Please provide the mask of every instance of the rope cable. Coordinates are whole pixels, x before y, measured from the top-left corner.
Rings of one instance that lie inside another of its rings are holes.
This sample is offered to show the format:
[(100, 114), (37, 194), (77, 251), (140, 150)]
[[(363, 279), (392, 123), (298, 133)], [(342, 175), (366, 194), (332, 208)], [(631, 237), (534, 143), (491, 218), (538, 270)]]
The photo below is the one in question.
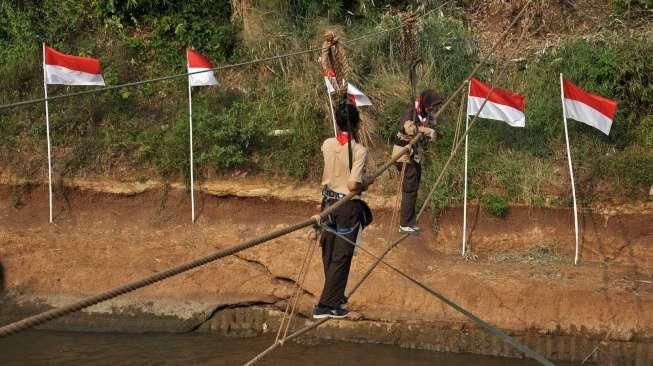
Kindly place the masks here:
[(387, 234), (389, 236), (393, 227), (394, 229), (396, 223), (395, 219), (399, 217), (397, 214), (400, 210), (400, 206), (403, 189), (403, 182), (405, 178), (406, 163), (404, 162), (402, 165), (397, 187), (390, 223)]
[[(44, 98), (39, 98), (5, 104), (0, 106), (1, 110), (48, 101), (73, 97), (82, 95), (98, 93), (123, 88), (164, 81), (209, 72), (218, 71), (241, 67), (259, 63), (263, 63), (315, 52), (324, 51), (324, 47), (318, 47), (281, 54), (259, 59), (258, 57), (252, 60), (227, 65), (219, 66), (205, 70), (199, 71), (182, 73), (161, 77), (114, 85), (75, 92), (49, 96)], [(370, 32), (358, 37), (341, 42), (344, 44), (354, 43), (371, 37), (380, 35), (400, 28), (402, 26), (397, 26)], [(433, 9), (419, 16), (420, 18), (425, 17), (438, 10), (454, 2), (450, 0)]]
[(461, 126), (464, 113), (464, 111), (466, 95), (462, 94), (461, 96), (461, 100), (457, 118), (456, 123), (452, 146), (452, 150), (451, 150), (450, 154), (454, 154), (454, 148), (458, 141)]
[(483, 320), (468, 310), (459, 305), (442, 294), (422, 282), (415, 279), (401, 270), (376, 256), (370, 251), (359, 244), (354, 243), (350, 239), (327, 226), (328, 225), (322, 225), (323, 230), (330, 232), (356, 247), (392, 270), (437, 298), (456, 310), (482, 327), (491, 334), (500, 338), (504, 341), (530, 358), (534, 359), (544, 366), (552, 366), (555, 365), (514, 338), (497, 328)]
[(306, 264), (303, 271), (298, 279), (295, 296), (291, 309), (290, 313), (289, 318), (285, 326), (283, 337), (281, 339), (285, 339), (293, 319), (297, 305), (299, 301), (303, 294), (303, 287), (306, 280), (315, 251), (316, 248), (319, 244), (319, 237), (316, 232), (315, 244), (309, 241), (309, 249), (307, 253), (307, 257), (305, 261)]

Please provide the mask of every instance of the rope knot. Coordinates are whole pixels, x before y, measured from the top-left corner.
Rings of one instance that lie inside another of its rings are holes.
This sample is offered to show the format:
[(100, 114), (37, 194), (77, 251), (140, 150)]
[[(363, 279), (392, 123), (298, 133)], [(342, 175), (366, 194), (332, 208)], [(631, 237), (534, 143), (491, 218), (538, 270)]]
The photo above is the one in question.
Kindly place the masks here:
[(327, 31), (324, 36), (324, 40), (327, 42), (332, 46), (333, 46), (338, 42), (339, 38), (340, 37), (337, 37), (333, 31)]

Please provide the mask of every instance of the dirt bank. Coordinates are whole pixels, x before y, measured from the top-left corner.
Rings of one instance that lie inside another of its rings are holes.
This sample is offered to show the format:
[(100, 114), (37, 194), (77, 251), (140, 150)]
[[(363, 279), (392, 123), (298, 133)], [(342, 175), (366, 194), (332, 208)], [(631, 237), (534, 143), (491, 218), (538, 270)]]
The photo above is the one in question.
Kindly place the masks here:
[[(472, 246), (480, 261), (468, 263), (457, 255), (460, 239), (458, 231), (460, 210), (451, 209), (435, 220), (437, 228), (405, 241), (388, 256), (388, 260), (491, 323), (513, 334), (540, 334), (530, 342), (553, 359), (580, 360), (585, 348), (604, 347), (592, 357), (599, 362), (614, 354), (629, 362), (638, 359), (646, 365), (653, 361), (653, 262), (644, 249), (651, 246), (653, 214), (648, 212), (606, 215), (584, 215), (584, 239), (583, 262), (578, 266), (571, 265), (573, 243), (568, 210), (512, 209), (504, 220), (489, 217), (481, 210), (472, 217)], [(0, 261), (4, 274), (4, 294), (15, 299), (42, 299), (42, 306), (56, 305), (142, 277), (309, 216), (315, 213), (315, 202), (205, 195), (199, 201), (200, 216), (195, 224), (190, 224), (189, 202), (186, 191), (146, 189), (142, 193), (125, 195), (68, 189), (57, 201), (55, 224), (47, 224), (47, 187), (19, 188), (0, 185)], [(149, 313), (191, 320), (178, 330), (190, 330), (205, 323), (205, 319), (233, 306), (267, 305), (273, 309), (281, 307), (292, 292), (297, 271), (308, 242), (308, 229), (300, 231), (133, 293), (90, 311), (98, 313)], [(488, 347), (475, 347), (483, 333), (454, 311), (381, 266), (350, 301), (350, 308), (362, 315), (359, 321), (334, 323), (320, 332), (326, 337), (347, 333), (350, 339), (379, 341), (432, 348), (444, 347), (436, 335), (446, 328), (469, 336), (469, 345), (455, 350), (477, 353)], [(397, 234), (388, 227), (392, 212), (377, 208), (374, 225), (365, 233), (363, 244), (378, 254), (385, 245), (385, 240)], [(308, 314), (322, 287), (321, 265), (316, 254), (306, 283), (300, 312)], [(355, 282), (374, 260), (361, 253), (354, 259), (351, 278)], [(398, 330), (380, 340), (373, 337), (375, 327), (385, 325)]]

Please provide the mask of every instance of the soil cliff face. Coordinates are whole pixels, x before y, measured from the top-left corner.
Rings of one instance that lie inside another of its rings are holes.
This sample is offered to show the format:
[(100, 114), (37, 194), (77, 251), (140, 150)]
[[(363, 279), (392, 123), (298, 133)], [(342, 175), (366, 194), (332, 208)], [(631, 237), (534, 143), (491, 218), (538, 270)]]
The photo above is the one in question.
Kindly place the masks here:
[[(479, 261), (468, 261), (460, 257), (460, 209), (451, 209), (435, 219), (426, 217), (423, 226), (435, 221), (435, 229), (404, 241), (387, 256), (388, 261), (494, 325), (520, 337), (553, 359), (581, 360), (598, 344), (606, 350), (603, 354), (646, 363), (653, 361), (653, 258), (646, 250), (653, 241), (653, 213), (646, 209), (628, 213), (584, 214), (582, 262), (574, 267), (572, 219), (568, 210), (513, 208), (503, 220), (472, 209), (470, 244)], [(0, 186), (0, 260), (4, 274), (4, 293), (14, 299), (42, 299), (45, 306), (57, 306), (151, 274), (313, 215), (317, 211), (315, 196), (306, 196), (304, 201), (283, 201), (264, 195), (254, 198), (200, 194), (198, 222), (191, 224), (189, 200), (186, 191), (146, 189), (134, 194), (111, 194), (98, 191), (71, 189), (56, 201), (55, 223), (47, 223), (47, 187), (20, 188), (20, 200), (16, 200), (16, 187)], [(315, 245), (307, 228), (92, 308), (87, 313), (120, 313), (132, 306), (145, 313), (198, 320), (176, 330), (220, 328), (219, 323), (238, 307), (265, 306), (267, 315), (250, 322), (260, 333), (273, 323), (275, 309), (282, 309), (296, 286), (297, 273), (308, 245)], [(482, 331), (461, 315), (381, 265), (350, 300), (350, 308), (361, 316), (358, 321), (336, 322), (320, 330), (321, 336), (402, 344), (428, 348), (473, 352), (511, 354), (507, 347), (479, 347)], [(390, 225), (392, 213), (381, 199), (375, 202), (375, 223), (364, 233), (362, 245), (378, 255), (397, 233)], [(299, 312), (308, 316), (321, 291), (323, 278), (320, 256), (316, 250), (304, 287)], [(354, 260), (349, 284), (356, 282), (374, 260), (360, 251)], [(460, 340), (445, 347), (443, 333)], [(601, 361), (601, 351), (591, 359)], [(555, 342), (541, 340), (550, 336)]]

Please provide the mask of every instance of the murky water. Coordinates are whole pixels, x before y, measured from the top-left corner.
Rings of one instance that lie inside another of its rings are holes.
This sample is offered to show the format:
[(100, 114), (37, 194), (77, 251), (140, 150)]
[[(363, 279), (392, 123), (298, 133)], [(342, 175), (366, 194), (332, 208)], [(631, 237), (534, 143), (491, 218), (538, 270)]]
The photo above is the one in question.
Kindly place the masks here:
[[(251, 339), (229, 338), (206, 334), (132, 334), (31, 331), (0, 339), (0, 365), (241, 365), (271, 344), (272, 339), (259, 337)], [(367, 365), (389, 366), (394, 365), (418, 366), (425, 365), (444, 365), (457, 366), (470, 365), (493, 366), (514, 366), (537, 365), (534, 361), (412, 350), (391, 346), (322, 341), (316, 345), (303, 345), (290, 342), (262, 361), (258, 365), (301, 365), (324, 366)]]

